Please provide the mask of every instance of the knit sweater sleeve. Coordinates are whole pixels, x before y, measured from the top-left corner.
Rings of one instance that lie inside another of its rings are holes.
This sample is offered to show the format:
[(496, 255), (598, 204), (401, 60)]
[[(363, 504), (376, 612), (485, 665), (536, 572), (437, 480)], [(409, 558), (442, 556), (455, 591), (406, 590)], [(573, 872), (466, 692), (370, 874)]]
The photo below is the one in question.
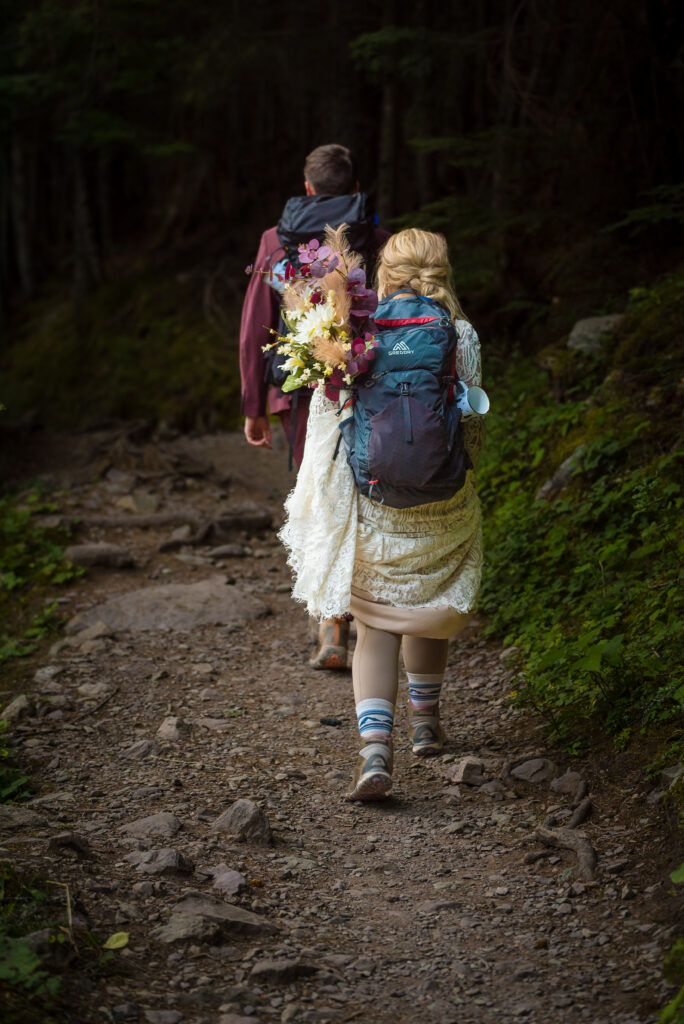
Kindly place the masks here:
[[(456, 355), (456, 374), (467, 386), (481, 386), (482, 382), (481, 351), (479, 339), (476, 331), (468, 321), (458, 320), (455, 324), (458, 335)], [(474, 468), (477, 468), (485, 439), (485, 421), (483, 416), (471, 416), (463, 421), (465, 447), (471, 459)]]

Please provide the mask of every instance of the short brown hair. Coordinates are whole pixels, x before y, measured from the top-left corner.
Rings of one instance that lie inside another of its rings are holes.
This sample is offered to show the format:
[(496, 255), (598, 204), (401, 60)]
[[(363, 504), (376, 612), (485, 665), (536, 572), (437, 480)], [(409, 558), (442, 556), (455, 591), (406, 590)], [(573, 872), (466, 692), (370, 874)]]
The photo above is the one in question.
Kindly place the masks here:
[(304, 167), (304, 174), (305, 180), (309, 181), (317, 194), (340, 195), (350, 194), (354, 191), (357, 180), (355, 161), (351, 152), (347, 147), (336, 144), (328, 144), (317, 147), (307, 156)]

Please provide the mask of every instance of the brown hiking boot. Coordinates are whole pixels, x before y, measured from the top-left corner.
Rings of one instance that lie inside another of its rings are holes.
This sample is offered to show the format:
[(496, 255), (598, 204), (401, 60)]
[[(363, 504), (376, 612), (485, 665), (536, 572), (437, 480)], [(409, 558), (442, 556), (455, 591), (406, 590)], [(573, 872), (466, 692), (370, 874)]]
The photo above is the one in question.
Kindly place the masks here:
[(417, 711), (410, 706), (409, 711), (409, 734), (412, 745), (413, 754), (420, 757), (433, 756), (440, 754), (443, 749), (446, 737), (439, 716), (439, 709), (431, 710), (427, 713)]
[(315, 656), (308, 662), (312, 668), (319, 669), (345, 670), (347, 666), (347, 650), (350, 626), (349, 621), (344, 618), (335, 618), (322, 621), (319, 626), (318, 639), (319, 647)]
[(350, 801), (365, 801), (382, 800), (389, 796), (392, 786), (393, 754), (391, 737), (387, 740), (371, 739), (366, 742), (359, 754), (350, 790), (346, 795), (346, 799)]

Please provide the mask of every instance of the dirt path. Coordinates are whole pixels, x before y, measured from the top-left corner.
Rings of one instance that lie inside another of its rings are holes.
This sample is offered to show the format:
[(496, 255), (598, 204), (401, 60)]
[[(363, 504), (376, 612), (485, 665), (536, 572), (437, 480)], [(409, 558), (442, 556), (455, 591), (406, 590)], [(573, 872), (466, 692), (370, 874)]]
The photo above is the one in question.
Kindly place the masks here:
[[(24, 868), (40, 867), (70, 886), (78, 923), (102, 934), (129, 932), (119, 977), (71, 979), (77, 1009), (68, 1020), (206, 1024), (262, 1021), (502, 1024), (514, 1021), (619, 1024), (653, 1021), (669, 994), (660, 974), (663, 952), (670, 946), (672, 844), (663, 843), (662, 811), (646, 800), (648, 789), (622, 765), (578, 762), (545, 750), (539, 723), (506, 705), (512, 677), (499, 647), (483, 639), (477, 621), (452, 648), (444, 713), (449, 739), (446, 755), (425, 764), (407, 752), (405, 712), (398, 711), (395, 798), (380, 806), (348, 805), (342, 798), (358, 748), (349, 674), (311, 671), (307, 617), (289, 598), (288, 571), (272, 530), (215, 532), (207, 545), (181, 545), (189, 528), (140, 529), (90, 525), (78, 540), (116, 543), (128, 549), (138, 564), (132, 569), (93, 569), (64, 601), (68, 615), (84, 613), (111, 597), (165, 584), (192, 584), (219, 576), (236, 609), (269, 605), (268, 617), (152, 632), (102, 626), (76, 631), (31, 665), (33, 711), (14, 725), (13, 741), (41, 787), (32, 809), (45, 819), (2, 835), (4, 854)], [(171, 440), (155, 446), (135, 437), (104, 435), (79, 438), (48, 453), (61, 512), (88, 518), (186, 511), (205, 524), (249, 500), (278, 514), (288, 482), (283, 451), (255, 459), (237, 436)], [(552, 758), (558, 775), (571, 766), (588, 785), (593, 814), (581, 827), (600, 857), (593, 881), (581, 880), (573, 852), (543, 847), (534, 830), (552, 813), (561, 828), (571, 816), (578, 780), (568, 780), (568, 793), (551, 792), (548, 782), (515, 782), (516, 793), (498, 781), (505, 762), (525, 755)], [(271, 822), (272, 842), (242, 841), (215, 821), (238, 799), (254, 801)], [(94, 856), (52, 842), (67, 830), (83, 838)], [(483, 762), (472, 767), (474, 786), (456, 781), (467, 755)], [(177, 550), (158, 551), (175, 535)], [(102, 611), (80, 621), (102, 622)]]

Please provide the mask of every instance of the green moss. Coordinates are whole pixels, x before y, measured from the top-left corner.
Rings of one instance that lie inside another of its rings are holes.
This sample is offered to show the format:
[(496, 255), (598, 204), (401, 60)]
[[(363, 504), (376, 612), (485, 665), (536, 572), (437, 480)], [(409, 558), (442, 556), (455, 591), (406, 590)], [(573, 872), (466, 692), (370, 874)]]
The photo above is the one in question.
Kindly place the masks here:
[[(94, 293), (77, 312), (57, 283), (25, 311), (22, 321), (11, 331), (9, 347), (2, 361), (2, 396), (10, 419), (17, 419), (32, 411), (40, 423), (54, 429), (83, 428), (111, 418), (148, 418), (185, 428), (234, 427), (238, 416), (239, 376), (237, 338), (225, 338), (208, 325), (203, 313), (201, 281), (179, 282), (172, 277), (147, 273), (107, 283)], [(228, 318), (237, 326), (240, 311), (235, 307)]]
[[(523, 358), (511, 361), (491, 388), (494, 398), (480, 487), (485, 513), (487, 564), (481, 602), (490, 619), (490, 629), (520, 649), (520, 675), (514, 698), (546, 715), (556, 735), (572, 745), (584, 741), (598, 728), (613, 734), (623, 749), (637, 734), (676, 719), (684, 707), (681, 564), (684, 545), (681, 523), (684, 500), (681, 379), (684, 372), (684, 347), (681, 343), (684, 277), (679, 274), (652, 290), (633, 294), (631, 308), (610, 351), (592, 359), (552, 345), (541, 353), (539, 369)], [(581, 464), (561, 493), (545, 501), (534, 501), (538, 488), (581, 445), (583, 449)]]

